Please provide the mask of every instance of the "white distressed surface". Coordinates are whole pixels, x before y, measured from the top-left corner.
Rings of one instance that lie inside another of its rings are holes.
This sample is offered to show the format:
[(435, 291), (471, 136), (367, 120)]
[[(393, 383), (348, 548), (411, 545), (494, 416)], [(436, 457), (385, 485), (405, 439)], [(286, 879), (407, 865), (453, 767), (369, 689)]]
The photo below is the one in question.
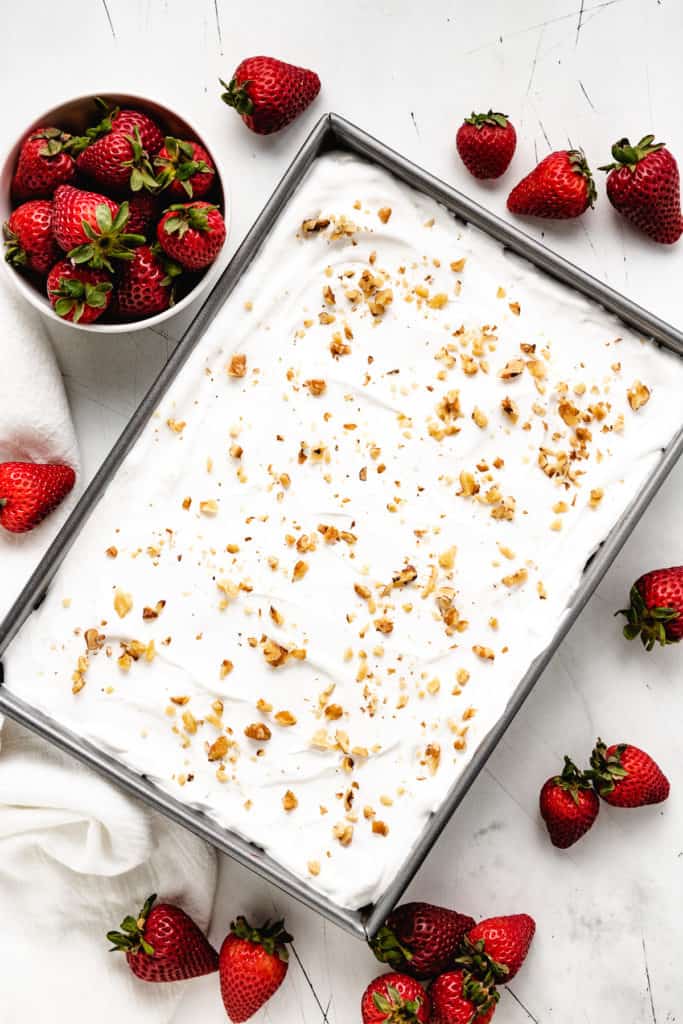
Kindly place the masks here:
[[(131, 91), (155, 97), (196, 121), (229, 169), (233, 207), (230, 250), (234, 249), (314, 121), (324, 110), (336, 110), (505, 217), (506, 190), (551, 148), (582, 144), (593, 166), (608, 161), (610, 144), (619, 136), (657, 132), (683, 161), (683, 130), (679, 110), (683, 9), (677, 0), (424, 0), (347, 0), (342, 4), (308, 0), (64, 0), (58, 5), (46, 1), (11, 5), (3, 27), (3, 138), (8, 143), (44, 108), (85, 91)], [(475, 915), (526, 910), (535, 916), (539, 928), (529, 962), (496, 1011), (497, 1024), (672, 1024), (680, 1019), (683, 880), (683, 808), (681, 795), (683, 683), (680, 654), (675, 648), (649, 656), (622, 641), (611, 612), (622, 604), (632, 578), (651, 566), (683, 562), (680, 522), (683, 466), (669, 480), (473, 788), (410, 890), (412, 896), (452, 904)], [(233, 914), (285, 913), (309, 981), (295, 961), (283, 989), (255, 1022), (318, 1024), (326, 1007), (329, 1024), (349, 1024), (358, 1019), (358, 997), (377, 967), (362, 945), (224, 860), (211, 936), (219, 944)], [(608, 739), (634, 741), (657, 755), (672, 777), (674, 791), (667, 805), (638, 812), (603, 811), (595, 832), (568, 853), (554, 852), (540, 826), (536, 810), (538, 788), (567, 752), (584, 759), (598, 730)], [(94, 471), (181, 333), (188, 316), (157, 332), (86, 340), (58, 328), (53, 334), (76, 417), (87, 473)], [(649, 244), (615, 217), (602, 192), (597, 210), (572, 224), (526, 226), (556, 250), (681, 327), (682, 241), (674, 250)], [(269, 140), (252, 136), (218, 99), (218, 75), (227, 79), (242, 56), (265, 52), (315, 67), (323, 80), (322, 97), (290, 130)], [(503, 185), (477, 185), (454, 156), (453, 136), (462, 115), (492, 105), (511, 114), (519, 134), (518, 152)], [(175, 1024), (225, 1021), (215, 977), (190, 983)]]

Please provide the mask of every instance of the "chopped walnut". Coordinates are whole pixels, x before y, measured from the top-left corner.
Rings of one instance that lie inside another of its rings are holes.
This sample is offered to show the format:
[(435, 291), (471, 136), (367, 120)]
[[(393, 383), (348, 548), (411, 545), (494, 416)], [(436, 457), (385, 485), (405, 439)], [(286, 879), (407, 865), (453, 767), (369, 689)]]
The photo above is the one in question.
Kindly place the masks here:
[(304, 386), (308, 389), (311, 395), (316, 396), (320, 396), (324, 394), (327, 388), (326, 380), (320, 379), (310, 379), (304, 382)]
[(519, 570), (512, 574), (503, 577), (502, 582), (506, 587), (511, 588), (523, 584), (528, 578), (528, 571), (524, 568), (520, 568)]
[(373, 316), (381, 316), (385, 312), (387, 307), (393, 302), (393, 291), (388, 288), (375, 292), (372, 297), (368, 299), (368, 308)]
[(232, 671), (234, 666), (232, 662), (228, 659), (223, 659), (219, 670), (220, 678), (223, 679), (227, 677)]
[(321, 217), (308, 219), (303, 221), (301, 226), (301, 230), (304, 236), (308, 236), (321, 232), (329, 226), (330, 222), (329, 218), (322, 218)]
[(280, 711), (275, 714), (275, 721), (280, 725), (284, 727), (289, 727), (294, 725), (298, 722), (296, 718), (288, 709), (283, 711)]
[(503, 380), (510, 380), (515, 379), (522, 375), (525, 367), (524, 361), (520, 358), (513, 358), (507, 362), (505, 366), (498, 372), (498, 377)]
[(166, 603), (166, 600), (158, 600), (154, 607), (146, 606), (143, 609), (142, 616), (143, 620), (154, 620), (158, 618)]
[(130, 612), (133, 607), (133, 600), (131, 595), (117, 588), (114, 595), (114, 608), (119, 617), (123, 618)]
[(464, 470), (459, 474), (460, 490), (456, 492), (458, 496), (470, 497), (479, 493), (480, 489), (480, 485), (475, 479), (472, 473)]
[(386, 837), (389, 833), (389, 826), (384, 822), (380, 820), (375, 818), (373, 819), (371, 828), (373, 834), (377, 834)]
[(172, 432), (179, 434), (182, 433), (186, 426), (186, 421), (182, 420), (179, 421), (172, 418), (166, 420), (166, 424)]
[(113, 559), (117, 557), (118, 553), (118, 550), (116, 546), (112, 545), (106, 549), (105, 553), (108, 557)]
[(200, 502), (200, 513), (205, 516), (210, 517), (214, 517), (217, 515), (219, 507), (217, 501), (213, 499), (208, 499)]
[(474, 645), (472, 648), (473, 653), (482, 660), (488, 660), (493, 661), (495, 658), (495, 654), (491, 648), (480, 645)]
[(417, 571), (413, 565), (408, 565), (392, 575), (392, 587), (402, 587), (416, 580), (417, 576)]
[(330, 306), (334, 306), (336, 302), (335, 296), (331, 286), (326, 284), (323, 287), (322, 293), (324, 302)]
[(393, 211), (390, 207), (383, 207), (378, 210), (378, 216), (381, 222), (385, 225), (389, 220)]
[(307, 862), (307, 867), (310, 874), (315, 877), (319, 875), (321, 869), (320, 862), (316, 860), (311, 860)]
[(247, 367), (247, 357), (243, 354), (234, 354), (231, 358), (227, 368), (228, 375), (234, 378), (241, 378), (246, 375)]
[(219, 760), (225, 757), (229, 748), (229, 742), (226, 736), (220, 735), (210, 746), (208, 752), (208, 761), (214, 761)]
[(604, 490), (601, 488), (595, 488), (590, 490), (590, 495), (589, 504), (591, 508), (597, 508), (600, 504), (604, 496)]
[(325, 717), (332, 721), (339, 720), (343, 715), (343, 708), (337, 704), (331, 704), (324, 708)]
[(303, 560), (298, 560), (295, 564), (293, 569), (292, 578), (293, 581), (297, 581), (303, 579), (307, 572), (309, 567), (307, 562)]
[(384, 634), (390, 634), (394, 628), (394, 623), (386, 617), (380, 617), (373, 622), (376, 630)]
[(100, 634), (96, 628), (90, 628), (85, 630), (84, 637), (86, 643), (86, 647), (89, 652), (93, 652), (101, 649), (104, 645), (106, 638), (104, 634)]
[(647, 403), (651, 397), (651, 393), (648, 387), (637, 379), (632, 386), (627, 392), (627, 396), (630, 407), (633, 411), (637, 411)]
[(330, 351), (334, 358), (340, 358), (340, 357), (351, 353), (351, 347), (348, 343), (344, 341), (340, 332), (335, 332), (329, 346)]
[(466, 258), (462, 258), (455, 261), (450, 262), (450, 268), (452, 271), (457, 273), (463, 270), (466, 264)]
[(271, 739), (272, 734), (268, 726), (262, 722), (253, 723), (245, 727), (244, 732), (245, 736), (253, 740), (264, 742)]
[(428, 768), (431, 775), (435, 775), (439, 768), (441, 757), (441, 746), (437, 743), (429, 743), (425, 750), (424, 761)]
[(501, 401), (501, 408), (504, 414), (514, 423), (518, 422), (519, 414), (519, 410), (517, 404), (507, 396)]
[(520, 303), (516, 302), (511, 302), (508, 304), (510, 310), (514, 315), (519, 316), (521, 311)]
[(440, 309), (446, 306), (448, 302), (448, 296), (444, 293), (437, 293), (428, 300), (428, 306), (433, 309)]
[(290, 812), (298, 807), (298, 800), (294, 793), (290, 790), (287, 790), (283, 796), (282, 801), (283, 808), (286, 812)]
[(339, 822), (333, 827), (332, 832), (333, 836), (337, 839), (342, 846), (346, 847), (350, 845), (353, 839), (353, 834), (354, 830), (352, 824), (344, 822)]
[(472, 418), (475, 423), (479, 428), (484, 429), (488, 424), (488, 419), (485, 413), (476, 406), (472, 413)]
[(445, 551), (440, 554), (438, 559), (440, 567), (446, 570), (449, 570), (453, 568), (455, 563), (455, 558), (457, 551), (457, 547), (453, 545)]
[(282, 646), (270, 638), (266, 638), (263, 644), (262, 648), (265, 659), (272, 667), (278, 667), (284, 664), (290, 653), (287, 648)]

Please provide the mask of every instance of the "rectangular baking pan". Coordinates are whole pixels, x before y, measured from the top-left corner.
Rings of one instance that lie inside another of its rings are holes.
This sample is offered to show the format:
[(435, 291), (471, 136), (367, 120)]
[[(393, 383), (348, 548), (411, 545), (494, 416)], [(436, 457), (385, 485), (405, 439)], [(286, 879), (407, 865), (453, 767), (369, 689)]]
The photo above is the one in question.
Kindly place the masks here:
[[(595, 301), (646, 337), (683, 357), (683, 334), (515, 228), (334, 113), (322, 117), (302, 146), (258, 218), (39, 565), (0, 626), (0, 658), (23, 623), (40, 602), (68, 550), (162, 398), (206, 328), (249, 265), (315, 158), (332, 148), (350, 151), (383, 167), (409, 185), (435, 199), (461, 220), (471, 223), (541, 270)], [(339, 906), (282, 867), (253, 844), (176, 799), (8, 691), (0, 668), (0, 712), (24, 725), (128, 791), (357, 937), (372, 937), (401, 896), (565, 636), (683, 450), (683, 427), (664, 451), (656, 468), (589, 563), (550, 644), (534, 661), (512, 695), (504, 714), (486, 737), (438, 810), (434, 813), (402, 867), (376, 904), (354, 912)]]

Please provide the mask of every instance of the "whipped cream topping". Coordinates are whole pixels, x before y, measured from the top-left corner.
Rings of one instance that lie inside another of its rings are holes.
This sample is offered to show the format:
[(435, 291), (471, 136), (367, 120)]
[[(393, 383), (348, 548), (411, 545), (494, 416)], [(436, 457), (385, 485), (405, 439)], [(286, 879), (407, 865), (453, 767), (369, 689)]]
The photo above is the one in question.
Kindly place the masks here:
[(681, 360), (634, 335), (605, 311), (557, 283), (382, 170), (348, 155), (333, 153), (317, 160), (256, 259), (197, 347), (77, 539), (39, 609), (33, 614), (6, 654), (7, 687), (172, 793), (264, 848), (273, 858), (345, 907), (362, 907), (380, 894), (508, 701), (527, 668), (556, 632), (589, 557), (636, 494), (680, 424)]

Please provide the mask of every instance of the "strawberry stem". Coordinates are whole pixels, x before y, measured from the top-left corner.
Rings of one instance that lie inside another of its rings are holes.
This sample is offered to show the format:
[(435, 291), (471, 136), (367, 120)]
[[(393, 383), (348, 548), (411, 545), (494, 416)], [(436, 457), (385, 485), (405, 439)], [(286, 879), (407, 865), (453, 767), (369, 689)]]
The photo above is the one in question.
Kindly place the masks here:
[(627, 745), (620, 743), (608, 757), (606, 744), (598, 737), (597, 741), (590, 760), (595, 787), (601, 797), (614, 791), (617, 783), (628, 776), (628, 772), (622, 765), (622, 757)]
[(618, 610), (614, 615), (624, 615), (628, 621), (623, 628), (623, 634), (625, 638), (631, 640), (640, 635), (641, 640), (647, 651), (651, 651), (657, 642), (663, 646), (676, 642), (667, 636), (666, 625), (679, 619), (679, 611), (675, 608), (667, 606), (656, 606), (649, 609), (635, 583), (629, 593), (630, 604), (628, 608)]
[(120, 951), (128, 953), (144, 952), (148, 956), (154, 955), (154, 949), (145, 939), (143, 934), (147, 919), (157, 898), (156, 894), (151, 894), (143, 905), (137, 918), (127, 915), (120, 924), (121, 932), (113, 931), (108, 932), (106, 937), (112, 944), (112, 948), (108, 951)]
[(262, 946), (270, 955), (274, 955), (286, 962), (288, 958), (288, 953), (285, 944), (293, 941), (293, 937), (285, 930), (283, 918), (275, 922), (266, 921), (260, 928), (253, 928), (243, 916), (239, 916), (231, 925), (231, 931), (238, 938)]
[(607, 165), (600, 166), (598, 170), (609, 171), (618, 168), (627, 167), (634, 171), (638, 163), (647, 156), (663, 148), (666, 144), (654, 142), (654, 135), (650, 134), (643, 137), (635, 146), (631, 145), (628, 138), (622, 138), (613, 145), (611, 151), (614, 162)]
[(252, 115), (254, 108), (254, 104), (247, 91), (247, 87), (251, 84), (251, 80), (245, 80), (239, 84), (234, 76), (227, 85), (224, 80), (219, 79), (220, 83), (224, 87), (225, 92), (221, 94), (221, 98), (226, 104), (234, 109), (241, 115)]
[(380, 928), (375, 937), (369, 944), (377, 960), (396, 968), (401, 967), (406, 961), (410, 962), (413, 958), (413, 953), (406, 947), (401, 944), (394, 931), (389, 926), (385, 925)]
[(495, 127), (506, 128), (508, 123), (507, 119), (508, 115), (490, 110), (486, 113), (478, 113), (472, 112), (471, 116), (465, 119), (465, 123), (480, 129), (486, 125)]

